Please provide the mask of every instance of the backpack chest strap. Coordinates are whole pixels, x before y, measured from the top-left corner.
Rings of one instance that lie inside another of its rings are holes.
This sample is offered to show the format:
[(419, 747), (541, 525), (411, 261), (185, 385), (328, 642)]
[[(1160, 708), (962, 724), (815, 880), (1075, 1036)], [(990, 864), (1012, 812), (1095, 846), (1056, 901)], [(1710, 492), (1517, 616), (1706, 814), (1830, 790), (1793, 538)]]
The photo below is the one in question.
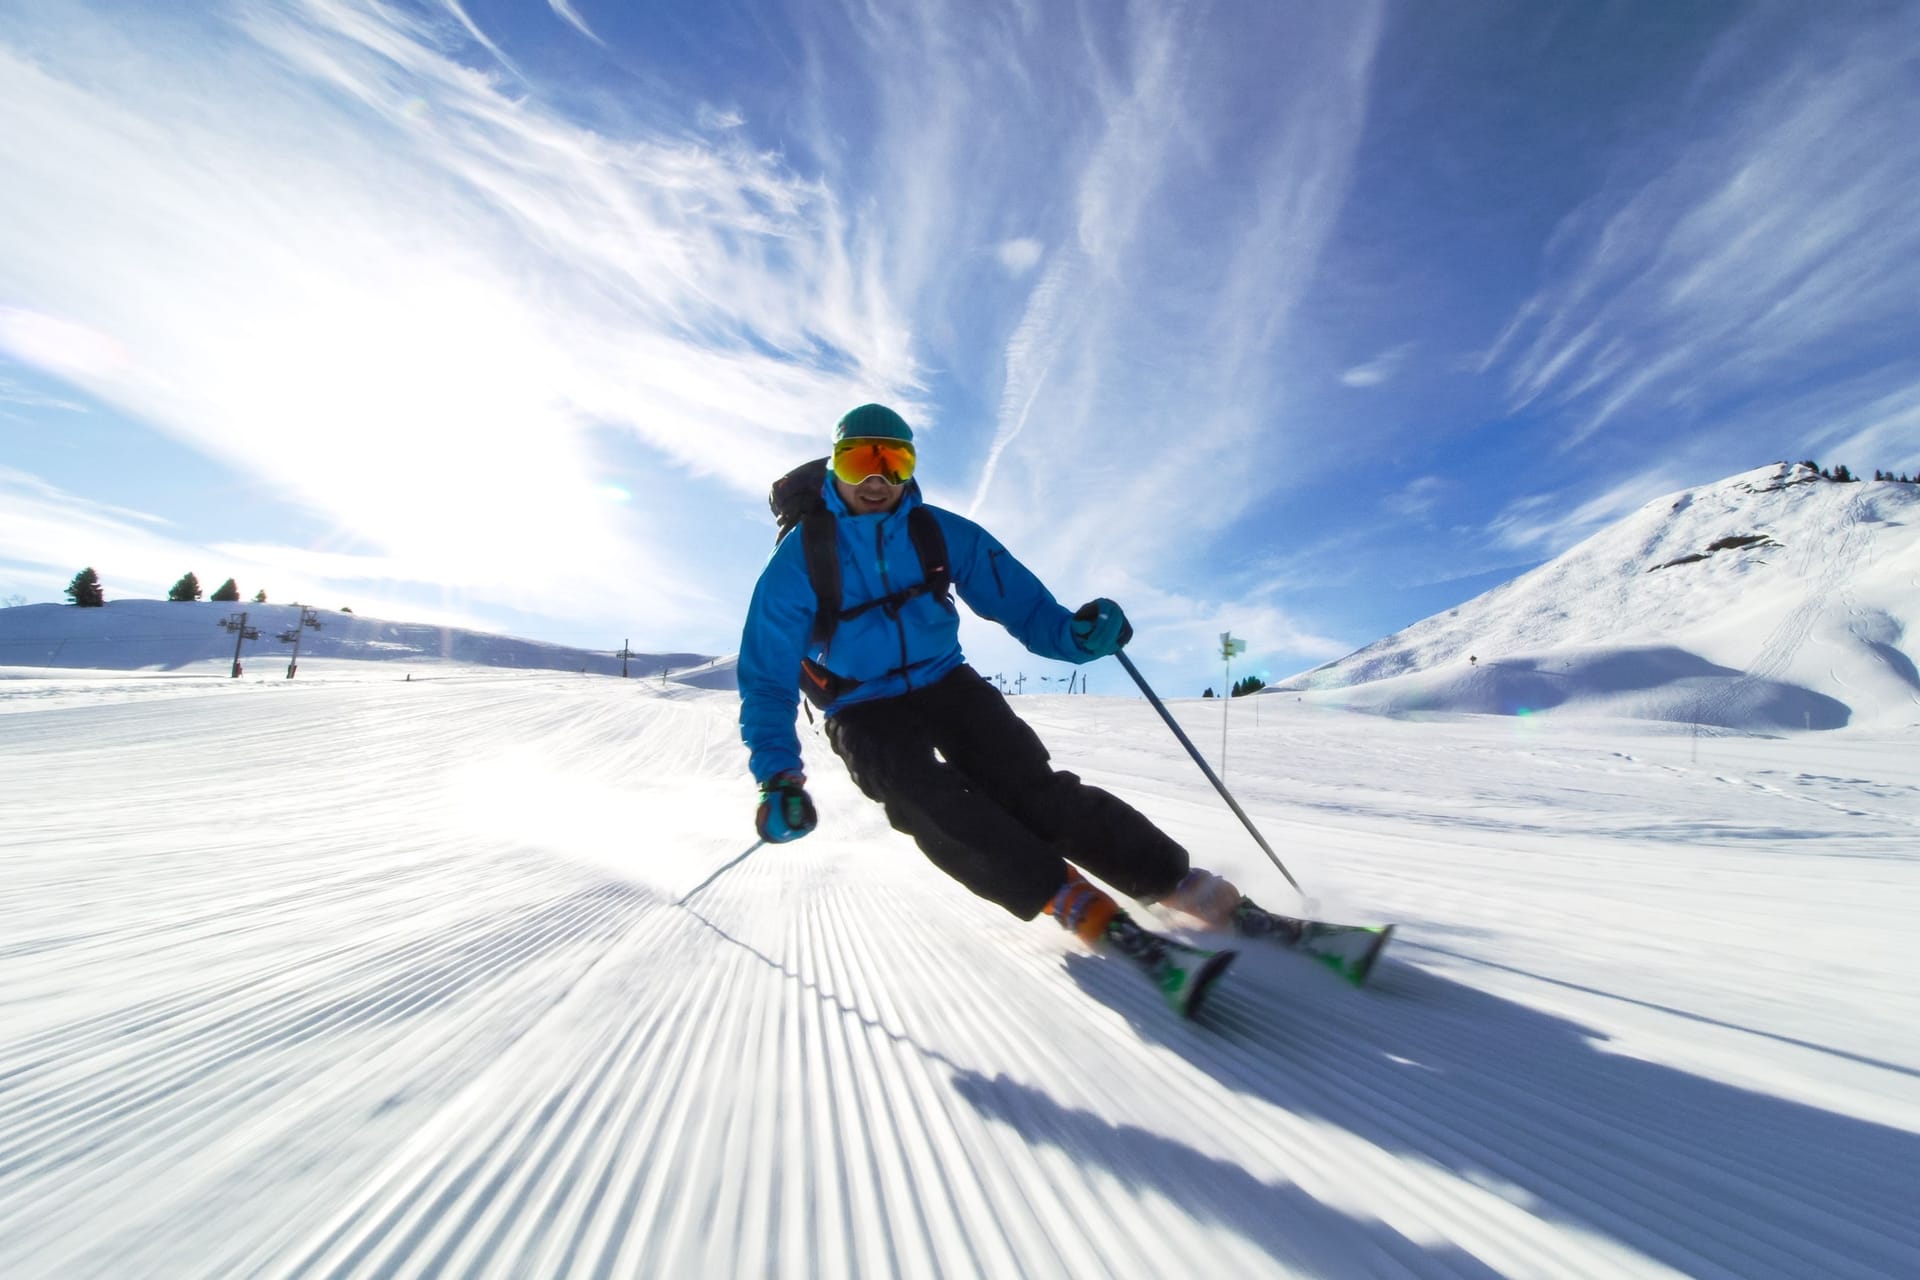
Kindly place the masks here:
[(832, 512), (823, 508), (805, 516), (800, 527), (808, 572), (818, 599), (811, 639), (815, 647), (826, 648), (839, 624), (879, 607), (896, 617), (898, 609), (918, 595), (931, 595), (949, 610), (953, 609), (950, 572), (944, 535), (932, 510), (918, 504), (907, 512), (908, 530), (924, 575), (921, 583), (843, 610), (842, 578), (837, 543), (837, 522)]

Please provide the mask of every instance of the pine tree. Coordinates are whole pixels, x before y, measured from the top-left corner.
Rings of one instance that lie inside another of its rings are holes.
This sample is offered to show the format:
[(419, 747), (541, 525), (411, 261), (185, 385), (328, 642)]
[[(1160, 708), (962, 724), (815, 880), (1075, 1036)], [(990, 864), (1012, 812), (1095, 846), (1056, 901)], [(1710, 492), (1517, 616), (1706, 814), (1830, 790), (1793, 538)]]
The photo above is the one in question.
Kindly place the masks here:
[(96, 571), (90, 566), (77, 573), (65, 591), (76, 607), (101, 607), (105, 605), (104, 591)]
[(254, 603), (264, 604), (268, 602), (267, 594), (264, 589), (260, 589), (253, 598)]
[(1257, 676), (1249, 675), (1234, 683), (1231, 690), (1231, 696), (1236, 697), (1245, 696), (1265, 687), (1265, 682)]
[(198, 601), (202, 595), (202, 590), (195, 574), (189, 571), (168, 592), (168, 601), (183, 602)]
[(211, 602), (238, 602), (240, 598), (240, 593), (235, 580), (230, 577), (208, 597)]

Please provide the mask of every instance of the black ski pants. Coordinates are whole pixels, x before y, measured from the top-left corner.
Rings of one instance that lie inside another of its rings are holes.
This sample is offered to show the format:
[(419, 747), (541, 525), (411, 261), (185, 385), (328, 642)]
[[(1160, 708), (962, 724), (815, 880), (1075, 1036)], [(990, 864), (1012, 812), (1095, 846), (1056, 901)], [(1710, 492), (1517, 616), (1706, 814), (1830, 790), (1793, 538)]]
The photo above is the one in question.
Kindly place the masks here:
[(937, 683), (896, 697), (855, 704), (826, 719), (827, 738), (863, 792), (883, 805), (892, 827), (911, 836), (934, 864), (972, 891), (1026, 920), (1037, 916), (1064, 882), (1069, 859), (1129, 896), (1151, 901), (1171, 892), (1189, 869), (1188, 853), (1130, 805), (1068, 772), (1054, 770), (1038, 734), (1014, 713), (1002, 693), (964, 664)]

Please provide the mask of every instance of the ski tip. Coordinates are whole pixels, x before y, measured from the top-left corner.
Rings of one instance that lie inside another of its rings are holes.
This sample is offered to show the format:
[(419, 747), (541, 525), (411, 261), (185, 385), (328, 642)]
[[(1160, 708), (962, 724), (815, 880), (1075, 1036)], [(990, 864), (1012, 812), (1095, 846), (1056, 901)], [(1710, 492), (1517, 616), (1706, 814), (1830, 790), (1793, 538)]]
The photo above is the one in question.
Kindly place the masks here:
[(1394, 925), (1386, 925), (1375, 930), (1376, 936), (1372, 945), (1356, 965), (1348, 976), (1354, 986), (1359, 987), (1364, 985), (1394, 932)]
[(1306, 930), (1294, 945), (1356, 987), (1364, 984), (1382, 951), (1393, 934), (1394, 926), (1338, 925), (1307, 921)]
[(1231, 965), (1238, 953), (1232, 950), (1214, 952), (1194, 977), (1188, 997), (1181, 1010), (1182, 1017), (1192, 1019), (1197, 1015), (1213, 984)]

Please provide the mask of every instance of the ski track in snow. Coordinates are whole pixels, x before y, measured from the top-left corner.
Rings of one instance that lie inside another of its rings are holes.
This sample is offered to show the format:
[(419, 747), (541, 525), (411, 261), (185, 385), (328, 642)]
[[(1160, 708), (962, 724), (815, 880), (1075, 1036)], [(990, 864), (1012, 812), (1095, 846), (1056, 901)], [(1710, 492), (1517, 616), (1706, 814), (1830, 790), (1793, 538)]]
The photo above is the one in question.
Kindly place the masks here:
[[(402, 684), (380, 672), (307, 682), (172, 680), (164, 699), (56, 680), (0, 716), (6, 927), (0, 946), (0, 1273), (8, 1277), (546, 1275), (1906, 1276), (1920, 1257), (1920, 968), (1908, 932), (1919, 895), (1920, 766), (1910, 740), (1854, 734), (1693, 742), (1666, 729), (1469, 718), (1416, 723), (1271, 705), (1236, 721), (1228, 782), (1303, 882), (1355, 916), (1404, 922), (1371, 987), (1356, 993), (1301, 958), (1249, 943), (1199, 1023), (1174, 1020), (1135, 973), (958, 891), (859, 798), (815, 730), (804, 737), (824, 824), (809, 841), (754, 853), (684, 905), (674, 901), (751, 842), (751, 801), (730, 695), (595, 678), (492, 674)], [(1284, 910), (1279, 878), (1140, 701), (1058, 697), (1020, 700), (1061, 764), (1128, 796), (1217, 868)], [(1179, 706), (1197, 741), (1218, 730), (1216, 703)]]

